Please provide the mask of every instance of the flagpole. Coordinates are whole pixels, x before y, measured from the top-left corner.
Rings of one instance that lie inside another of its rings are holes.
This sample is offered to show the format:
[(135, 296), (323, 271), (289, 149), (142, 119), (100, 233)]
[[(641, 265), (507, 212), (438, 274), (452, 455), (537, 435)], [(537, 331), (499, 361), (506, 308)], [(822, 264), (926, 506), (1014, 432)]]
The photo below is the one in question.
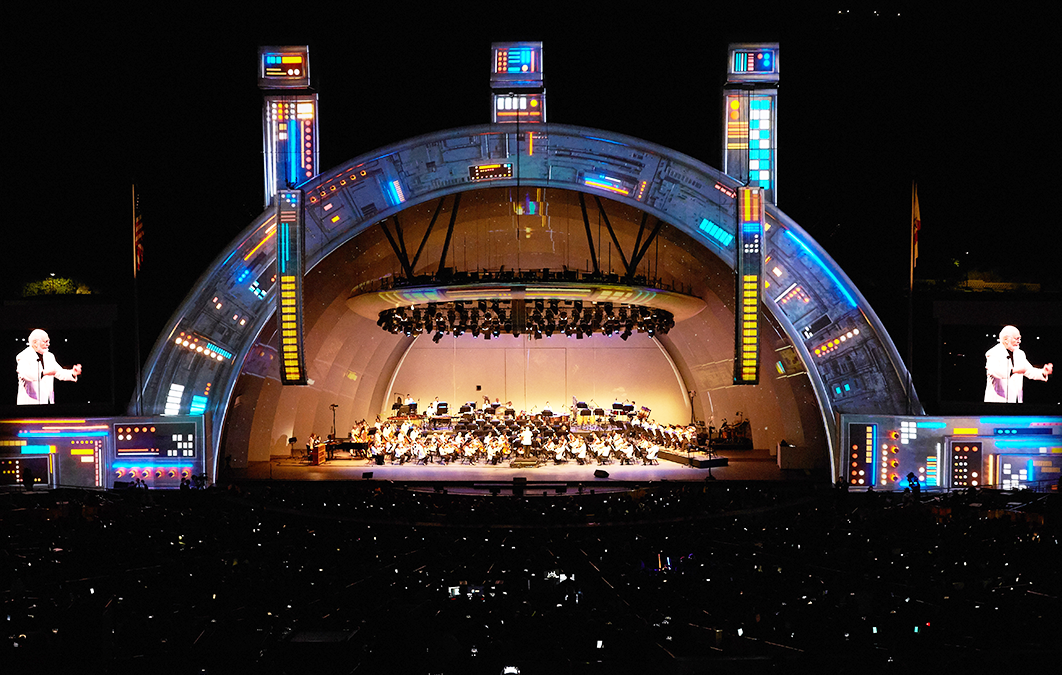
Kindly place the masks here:
[(917, 202), (916, 183), (912, 182), (911, 205), (911, 220), (909, 230), (909, 283), (907, 309), (907, 381), (906, 385), (907, 415), (913, 414), (912, 398), (913, 380), (913, 291), (914, 269), (916, 258), (916, 218)]
[(138, 257), (139, 211), (137, 203), (135, 182), (132, 186), (133, 230), (133, 306), (134, 328), (134, 351), (136, 374), (135, 412), (136, 416), (142, 416), (142, 399), (143, 391), (140, 340), (138, 282)]

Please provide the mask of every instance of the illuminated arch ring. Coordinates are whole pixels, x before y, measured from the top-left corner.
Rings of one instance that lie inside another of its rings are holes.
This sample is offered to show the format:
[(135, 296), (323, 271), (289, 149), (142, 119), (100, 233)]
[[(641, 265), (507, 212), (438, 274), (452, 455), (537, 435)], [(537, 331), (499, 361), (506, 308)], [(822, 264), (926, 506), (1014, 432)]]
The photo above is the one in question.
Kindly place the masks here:
[[(299, 186), (306, 192), (306, 270), (370, 226), (413, 205), (486, 186), (528, 186), (560, 188), (605, 196), (656, 216), (700, 242), (733, 269), (735, 264), (737, 181), (692, 158), (643, 140), (595, 129), (545, 123), (519, 132), (506, 125), (484, 125), (447, 130), (409, 139), (342, 164)], [(902, 414), (908, 406), (908, 373), (889, 335), (850, 279), (808, 234), (775, 206), (768, 205), (765, 249), (770, 287), (764, 294), (764, 305), (785, 332), (808, 370), (831, 444), (831, 469), (836, 476), (836, 412)], [(155, 344), (145, 367), (143, 406), (144, 414), (209, 414), (214, 469), (224, 417), (245, 357), (275, 309), (270, 285), (264, 279), (276, 261), (274, 211), (268, 208), (218, 256), (186, 297)], [(922, 409), (913, 391), (909, 403), (917, 414)], [(862, 358), (851, 359), (852, 349), (859, 349)]]

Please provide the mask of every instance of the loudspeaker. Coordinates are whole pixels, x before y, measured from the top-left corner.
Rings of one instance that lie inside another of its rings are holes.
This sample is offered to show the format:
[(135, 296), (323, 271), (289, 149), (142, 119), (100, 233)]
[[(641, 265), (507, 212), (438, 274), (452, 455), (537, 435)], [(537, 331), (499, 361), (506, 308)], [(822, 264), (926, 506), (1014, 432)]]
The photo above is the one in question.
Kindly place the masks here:
[(594, 471), (594, 476), (597, 478), (608, 478), (609, 476), (608, 472), (604, 470), (598, 469)]
[(365, 472), (363, 472), (362, 477), (365, 480), (369, 480), (373, 478), (373, 472), (369, 471)]

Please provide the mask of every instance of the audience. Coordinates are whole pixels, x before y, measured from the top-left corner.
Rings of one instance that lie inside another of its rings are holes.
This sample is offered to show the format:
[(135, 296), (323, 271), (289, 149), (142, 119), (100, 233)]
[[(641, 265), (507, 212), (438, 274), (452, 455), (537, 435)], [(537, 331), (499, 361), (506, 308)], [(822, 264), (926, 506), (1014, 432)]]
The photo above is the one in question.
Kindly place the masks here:
[(27, 664), (77, 663), (84, 672), (295, 672), (312, 660), (316, 672), (499, 672), (509, 664), (528, 672), (697, 672), (711, 668), (755, 673), (773, 666), (806, 664), (826, 673), (944, 665), (975, 672), (1052, 659), (1062, 619), (1058, 495), (984, 490), (926, 494), (860, 493), (802, 483), (667, 483), (629, 492), (601, 493), (596, 485), (545, 494), (529, 484), (524, 497), (457, 494), (372, 481), (339, 483), (242, 482), (201, 490), (99, 492), (70, 490), (1, 493), (4, 653)]

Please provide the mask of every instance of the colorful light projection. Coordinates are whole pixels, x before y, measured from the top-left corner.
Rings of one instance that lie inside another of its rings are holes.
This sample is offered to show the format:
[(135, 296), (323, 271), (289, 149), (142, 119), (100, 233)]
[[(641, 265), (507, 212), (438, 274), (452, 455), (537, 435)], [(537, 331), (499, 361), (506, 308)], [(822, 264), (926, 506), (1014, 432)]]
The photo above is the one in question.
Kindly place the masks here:
[(764, 188), (773, 199), (775, 184), (775, 108), (773, 95), (757, 95), (746, 92), (727, 93), (726, 100), (726, 149), (724, 155), (724, 169), (726, 173), (753, 186)]
[(259, 60), (258, 87), (262, 89), (305, 89), (310, 86), (309, 69), (308, 46), (268, 46), (259, 48)]
[(265, 198), (267, 207), (273, 204), (277, 191), (289, 189), (307, 181), (315, 175), (319, 166), (319, 158), (317, 112), (317, 94), (301, 96), (267, 96), (264, 103), (263, 122), (265, 169)]
[(276, 296), (279, 325), (281, 362), (280, 367), (282, 384), (301, 385), (307, 382), (303, 344), (302, 303), (302, 291), (304, 243), (304, 224), (303, 193), (299, 190), (282, 190), (278, 192), (277, 209), (278, 234), (277, 239), (277, 272), (280, 284), (279, 292)]
[(757, 384), (759, 377), (759, 310), (764, 271), (762, 248), (764, 228), (764, 197), (762, 189), (754, 187), (743, 187), (738, 190), (738, 230), (736, 299), (735, 360), (734, 384)]

